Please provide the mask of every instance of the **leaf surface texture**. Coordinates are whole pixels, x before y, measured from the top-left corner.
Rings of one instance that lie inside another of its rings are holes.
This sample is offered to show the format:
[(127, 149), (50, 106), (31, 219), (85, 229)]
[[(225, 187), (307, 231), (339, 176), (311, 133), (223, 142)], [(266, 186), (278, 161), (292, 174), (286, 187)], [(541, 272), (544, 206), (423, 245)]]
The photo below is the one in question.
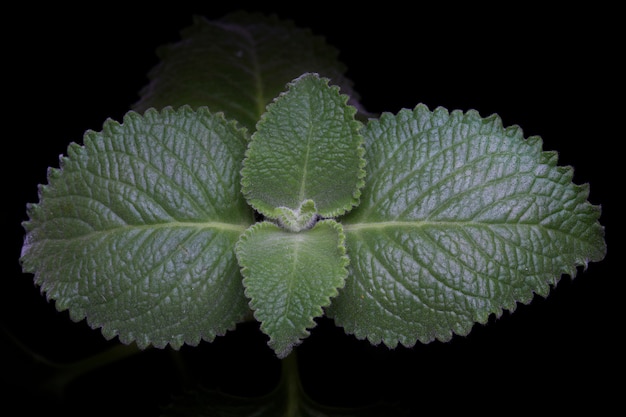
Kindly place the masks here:
[(603, 259), (606, 252), (603, 227), (599, 224), (600, 208), (587, 202), (589, 186), (572, 184), (572, 168), (557, 166), (557, 153), (543, 151), (540, 137), (525, 138), (518, 126), (504, 128), (496, 115), (482, 119), (477, 112), (448, 111), (442, 108), (431, 111), (423, 104), (412, 110), (402, 110), (397, 115), (385, 114), (378, 120), (371, 121), (363, 130), (368, 168), (360, 205), (340, 220), (344, 226), (348, 253), (351, 263), (346, 285), (327, 312), (349, 333), (377, 344), (413, 346), (417, 341), (449, 340), (454, 334), (467, 335), (475, 322), (485, 323), (491, 314), (500, 315), (504, 309), (514, 311), (517, 302), (530, 303), (534, 293), (546, 296), (563, 274), (576, 275), (576, 267)]
[(195, 345), (202, 339), (209, 341), (231, 329), (249, 313), (233, 248), (239, 236), (254, 220), (253, 213), (241, 195), (239, 170), (247, 142), (245, 130), (204, 108), (193, 111), (187, 106), (175, 111), (168, 107), (159, 113), (151, 109), (143, 116), (131, 111), (126, 115), (122, 124), (110, 120), (105, 123), (102, 132), (86, 132), (83, 146), (71, 144), (58, 169), (50, 169), (47, 185), (40, 186), (40, 203), (28, 205), (29, 220), (23, 224), (27, 232), (21, 258), (24, 271), (35, 273), (35, 281), (60, 310), (69, 309), (70, 315), (76, 321), (86, 318), (93, 328), (101, 327), (105, 338), (117, 336), (125, 343), (136, 341), (139, 347), (172, 345), (176, 349), (184, 343)]

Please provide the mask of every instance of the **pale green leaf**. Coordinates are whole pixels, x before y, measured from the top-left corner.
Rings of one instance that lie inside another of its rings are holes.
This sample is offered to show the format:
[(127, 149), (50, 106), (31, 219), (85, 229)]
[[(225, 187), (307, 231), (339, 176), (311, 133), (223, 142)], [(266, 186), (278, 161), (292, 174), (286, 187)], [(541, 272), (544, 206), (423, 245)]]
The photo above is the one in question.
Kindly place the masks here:
[(364, 128), (368, 172), (360, 206), (343, 218), (348, 254), (352, 261), (345, 287), (327, 312), (348, 332), (376, 343), (412, 345), (417, 341), (449, 340), (453, 334), (467, 335), (475, 322), (485, 323), (492, 313), (499, 317), (504, 309), (513, 311), (518, 303), (528, 303), (535, 293), (545, 297), (564, 273), (575, 277), (578, 267), (604, 258), (606, 251), (603, 227), (599, 224), (600, 208), (588, 203), (588, 186), (572, 184), (572, 167), (558, 167), (556, 152), (543, 152), (540, 137), (524, 138), (520, 127), (503, 128), (497, 116), (482, 118), (475, 111), (450, 113), (441, 107), (432, 112), (420, 104), (413, 111), (403, 110), (396, 115), (386, 114)]
[(35, 281), (60, 310), (68, 309), (72, 320), (86, 319), (93, 328), (101, 328), (106, 338), (118, 337), (124, 344), (136, 341), (139, 347), (172, 345), (176, 349), (184, 343), (195, 345), (202, 339), (209, 341), (231, 329), (249, 313), (236, 258), (233, 249), (238, 237), (254, 220), (253, 213), (241, 195), (239, 170), (247, 142), (245, 130), (204, 108), (193, 111), (187, 106), (175, 111), (167, 107), (161, 113), (151, 110), (143, 116), (130, 111), (121, 124), (110, 120), (105, 123), (102, 132), (86, 132), (83, 147), (73, 143), (61, 161), (60, 169), (49, 169), (48, 185), (40, 186), (40, 203), (28, 205), (29, 220), (23, 224), (27, 232), (21, 258), (24, 272), (34, 273)]
[(343, 286), (347, 271), (348, 258), (345, 254), (344, 239), (341, 225), (331, 220), (318, 221), (312, 229), (298, 233), (289, 232), (270, 222), (261, 222), (254, 225), (243, 234), (236, 247), (236, 252), (244, 279), (245, 293), (250, 299), (250, 305), (257, 320), (261, 322), (261, 330), (271, 338), (268, 343), (280, 359), (286, 356), (309, 335), (309, 329), (315, 326), (314, 318), (319, 317), (323, 314), (323, 307), (330, 305), (330, 299), (337, 295), (338, 289)]
[[(346, 104), (346, 96), (340, 94), (338, 87), (328, 85), (329, 80), (314, 74), (304, 74), (289, 84), (289, 89), (278, 97), (268, 108), (251, 139), (242, 168), (242, 190), (248, 201), (254, 208), (266, 216), (288, 222), (299, 217), (304, 204), (309, 200), (313, 201), (317, 213), (326, 217), (334, 217), (352, 209), (358, 202), (365, 174), (362, 143), (363, 139), (359, 132), (362, 124), (354, 119), (355, 109)], [(283, 208), (289, 209), (293, 213), (289, 216)]]
[(285, 229), (290, 231), (297, 232), (308, 229), (314, 225), (319, 218), (318, 213), (317, 215), (315, 204), (313, 200), (305, 200), (298, 209), (293, 210), (286, 207), (280, 207), (276, 208), (278, 224)]
[(345, 77), (345, 65), (338, 60), (338, 51), (327, 43), (323, 37), (313, 35), (310, 30), (296, 27), (292, 21), (254, 13), (236, 12), (217, 20), (195, 17), (191, 26), (184, 29), (179, 42), (161, 46), (156, 52), (161, 61), (149, 72), (149, 83), (140, 92), (140, 99), (132, 108), (137, 111), (168, 106), (207, 106), (213, 111), (223, 111), (227, 117), (237, 120), (251, 132), (268, 104), (282, 91), (287, 83), (305, 72), (317, 72), (333, 80), (350, 98), (352, 105), (360, 108), (358, 94), (353, 90), (351, 81)]

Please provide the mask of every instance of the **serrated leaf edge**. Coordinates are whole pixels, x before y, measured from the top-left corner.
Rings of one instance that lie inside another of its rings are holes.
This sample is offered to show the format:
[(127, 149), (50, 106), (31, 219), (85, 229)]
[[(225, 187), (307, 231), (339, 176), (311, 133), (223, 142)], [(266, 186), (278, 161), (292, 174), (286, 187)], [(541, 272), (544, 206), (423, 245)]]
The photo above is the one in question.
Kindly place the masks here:
[[(314, 227), (320, 224), (328, 224), (337, 232), (339, 240), (337, 248), (341, 259), (341, 267), (343, 271), (343, 283), (340, 287), (335, 287), (333, 293), (327, 297), (325, 302), (320, 305), (318, 314), (313, 316), (303, 332), (298, 336), (298, 340), (285, 351), (275, 351), (277, 357), (281, 359), (285, 357), (297, 346), (303, 342), (310, 334), (309, 330), (315, 328), (317, 324), (314, 319), (325, 315), (324, 309), (332, 304), (332, 299), (339, 295), (339, 290), (345, 286), (345, 281), (349, 273), (348, 268), (351, 260), (347, 254), (345, 242), (345, 234), (341, 224), (331, 219), (326, 219), (318, 222)], [(249, 269), (242, 260), (241, 255), (242, 251), (241, 247), (246, 240), (254, 233), (258, 230), (272, 228), (278, 232), (283, 230), (273, 222), (269, 221), (263, 221), (255, 224), (244, 231), (241, 235), (235, 246), (235, 252), (238, 259), (241, 270), (241, 275), (243, 276), (244, 292), (249, 301), (249, 307), (253, 311), (253, 315), (260, 323), (260, 329), (269, 337), (268, 346), (273, 347), (273, 338), (266, 331), (265, 324), (257, 317), (256, 313), (258, 306), (256, 299), (250, 294), (246, 285), (249, 276), (248, 273)], [(305, 231), (297, 233), (307, 233)]]
[[(319, 213), (321, 217), (328, 218), (334, 218), (343, 215), (359, 205), (362, 190), (365, 185), (366, 169), (367, 162), (364, 157), (365, 153), (364, 138), (360, 132), (364, 125), (355, 118), (358, 111), (356, 107), (348, 103), (350, 96), (341, 93), (339, 86), (330, 84), (330, 78), (322, 77), (319, 74), (310, 72), (311, 73), (304, 73), (287, 84), (286, 89), (283, 91), (266, 106), (266, 110), (257, 123), (255, 131), (251, 136), (250, 143), (254, 140), (256, 134), (266, 121), (273, 106), (285, 95), (289, 93), (290, 89), (294, 86), (301, 80), (308, 77), (313, 77), (323, 82), (333, 91), (337, 93), (348, 111), (352, 113), (353, 120), (350, 121), (351, 129), (359, 139), (356, 150), (359, 161), (356, 186), (352, 194), (352, 198), (350, 203), (344, 206), (328, 212)], [(247, 147), (245, 154), (241, 172), (241, 189), (247, 202), (258, 212), (271, 219), (276, 219), (280, 217), (282, 213), (282, 208), (276, 207), (273, 208), (260, 201), (258, 203), (249, 198), (248, 191), (250, 184), (246, 168), (246, 160), (250, 157), (251, 148)]]
[[(373, 345), (377, 345), (381, 343), (390, 348), (394, 348), (399, 344), (409, 348), (414, 346), (417, 342), (428, 343), (437, 340), (444, 342), (451, 340), (455, 335), (464, 336), (468, 335), (476, 324), (486, 324), (492, 315), (497, 319), (501, 317), (505, 311), (513, 313), (519, 305), (529, 304), (537, 296), (546, 297), (558, 283), (563, 275), (569, 275), (573, 280), (576, 276), (578, 266), (586, 270), (589, 262), (598, 262), (603, 260), (606, 255), (607, 249), (604, 226), (599, 223), (601, 215), (601, 206), (592, 204), (588, 199), (590, 187), (588, 183), (578, 184), (573, 183), (574, 170), (572, 166), (558, 166), (558, 152), (553, 150), (543, 151), (543, 140), (539, 135), (534, 135), (524, 138), (522, 128), (515, 124), (505, 127), (499, 115), (495, 113), (483, 118), (477, 110), (471, 109), (466, 111), (458, 110), (449, 111), (442, 106), (438, 106), (432, 111), (424, 103), (419, 103), (413, 109), (403, 108), (396, 114), (389, 112), (382, 112), (379, 119), (370, 119), (367, 127), (379, 126), (382, 130), (386, 122), (396, 120), (399, 115), (410, 113), (414, 114), (428, 112), (434, 116), (442, 116), (446, 118), (444, 124), (457, 117), (463, 119), (470, 118), (485, 124), (491, 124), (504, 136), (509, 137), (516, 136), (538, 151), (538, 164), (545, 164), (557, 170), (568, 179), (569, 183), (578, 194), (576, 200), (588, 208), (595, 220), (592, 226), (596, 231), (597, 241), (594, 246), (597, 250), (585, 255), (577, 254), (573, 265), (565, 265), (553, 278), (551, 282), (543, 288), (532, 289), (527, 296), (514, 301), (509, 305), (504, 305), (486, 312), (474, 312), (472, 318), (473, 322), (461, 329), (452, 329), (447, 333), (433, 335), (431, 339), (427, 340), (404, 338), (389, 338), (384, 336), (383, 332), (376, 338), (359, 328), (352, 326), (352, 330), (348, 332), (344, 324), (340, 318), (332, 317), (337, 325), (360, 340), (366, 340)], [(362, 227), (359, 223), (349, 223), (344, 226), (348, 231)]]

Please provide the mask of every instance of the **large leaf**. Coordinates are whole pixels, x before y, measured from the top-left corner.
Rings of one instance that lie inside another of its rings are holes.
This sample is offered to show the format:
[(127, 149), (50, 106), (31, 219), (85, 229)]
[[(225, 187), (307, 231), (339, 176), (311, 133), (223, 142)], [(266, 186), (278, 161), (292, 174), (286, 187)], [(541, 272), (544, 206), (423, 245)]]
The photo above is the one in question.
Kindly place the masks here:
[[(363, 138), (359, 133), (362, 124), (354, 119), (355, 108), (346, 104), (347, 96), (340, 95), (338, 87), (328, 85), (329, 80), (308, 72), (290, 83), (287, 90), (271, 104), (258, 125), (247, 150), (242, 171), (242, 190), (249, 204), (263, 214), (271, 218), (277, 218), (297, 231), (308, 224), (312, 213), (316, 212), (325, 217), (334, 217), (350, 210), (357, 204), (364, 178)], [(312, 204), (315, 208), (306, 208)]]
[(475, 322), (485, 323), (492, 312), (498, 317), (504, 309), (514, 310), (517, 302), (528, 303), (535, 293), (546, 296), (564, 273), (575, 277), (577, 266), (586, 266), (589, 261), (600, 261), (606, 253), (603, 228), (598, 222), (601, 209), (588, 203), (588, 186), (572, 184), (572, 168), (557, 166), (557, 153), (543, 152), (540, 137), (525, 138), (518, 127), (503, 128), (497, 115), (482, 119), (474, 110), (465, 113), (438, 108), (433, 113), (421, 104), (412, 111), (403, 109), (396, 115), (386, 114), (377, 121), (372, 121), (364, 130), (368, 171), (360, 205), (343, 219), (348, 254), (351, 258), (350, 273), (345, 287), (327, 311), (347, 332), (375, 343), (413, 345), (416, 341), (449, 340), (454, 333), (466, 335)]
[(279, 358), (286, 357), (295, 345), (299, 345), (309, 334), (309, 329), (315, 326), (314, 318), (321, 316), (323, 312), (322, 308), (328, 306), (331, 298), (337, 295), (339, 288), (343, 287), (347, 271), (346, 267), (349, 261), (345, 254), (344, 237), (341, 225), (331, 220), (324, 220), (316, 223), (312, 229), (298, 233), (286, 231), (271, 222), (261, 222), (254, 225), (243, 234), (237, 244), (236, 251), (244, 278), (245, 292), (250, 299), (250, 305), (254, 310), (254, 317), (261, 322), (261, 330), (270, 337), (269, 344)]
[(149, 111), (143, 116), (130, 111), (121, 124), (110, 120), (105, 123), (102, 132), (86, 132), (83, 146), (71, 144), (67, 156), (61, 159), (61, 168), (49, 170), (49, 184), (40, 187), (40, 203), (28, 205), (29, 221), (23, 224), (27, 232), (21, 258), (24, 272), (35, 273), (35, 281), (60, 310), (68, 309), (73, 320), (86, 319), (93, 328), (101, 327), (105, 338), (117, 336), (125, 343), (136, 341), (139, 347), (171, 345), (176, 348), (185, 343), (196, 345), (201, 339), (210, 340), (232, 328), (249, 313), (233, 248), (239, 236), (253, 221), (253, 213), (241, 195), (239, 170), (247, 142), (246, 132), (236, 125), (202, 107), (196, 113), (187, 106), (175, 111), (168, 107), (161, 112)]
[(252, 132), (266, 106), (282, 91), (287, 83), (305, 72), (317, 72), (329, 78), (350, 97), (352, 105), (359, 107), (359, 97), (352, 87), (352, 82), (344, 76), (346, 68), (338, 59), (338, 50), (326, 43), (324, 38), (312, 34), (310, 30), (296, 27), (292, 21), (279, 19), (275, 17), (237, 11), (217, 20), (195, 17), (192, 25), (184, 30), (179, 42), (161, 46), (157, 51), (160, 61), (149, 73), (150, 82), (140, 92), (140, 100), (134, 105), (133, 110), (142, 111), (152, 107), (161, 108), (169, 105), (175, 107), (183, 105), (198, 106), (207, 106), (213, 111), (223, 111), (227, 117), (238, 121)]

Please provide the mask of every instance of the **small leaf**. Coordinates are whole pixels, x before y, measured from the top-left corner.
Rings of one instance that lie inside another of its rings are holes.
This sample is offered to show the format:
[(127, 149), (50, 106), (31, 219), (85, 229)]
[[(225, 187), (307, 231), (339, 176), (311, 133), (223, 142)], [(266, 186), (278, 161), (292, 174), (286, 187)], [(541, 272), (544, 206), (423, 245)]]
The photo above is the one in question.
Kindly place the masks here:
[(247, 150), (242, 171), (242, 190), (249, 203), (262, 214), (271, 218), (279, 218), (285, 214), (285, 208), (298, 213), (306, 200), (312, 200), (318, 213), (325, 217), (334, 217), (352, 209), (358, 202), (365, 174), (362, 143), (364, 138), (358, 132), (362, 124), (354, 119), (355, 109), (346, 104), (346, 96), (340, 95), (337, 86), (330, 87), (327, 79), (321, 78), (316, 74), (305, 74), (288, 85), (289, 89), (270, 105), (258, 125)]
[(254, 214), (241, 196), (239, 170), (247, 142), (246, 131), (201, 107), (196, 113), (186, 106), (177, 111), (167, 108), (159, 113), (151, 109), (143, 116), (133, 112), (126, 114), (123, 125), (110, 120), (105, 123), (102, 132), (86, 132), (83, 146), (71, 144), (67, 156), (61, 158), (61, 168), (49, 170), (49, 185), (40, 186), (40, 203), (28, 205), (29, 221), (23, 224), (27, 232), (21, 258), (23, 270), (35, 274), (35, 281), (60, 310), (68, 309), (72, 320), (86, 319), (93, 328), (101, 327), (106, 339), (118, 336), (123, 343), (136, 342), (141, 349), (148, 345), (180, 347), (184, 343), (195, 345), (202, 339), (209, 341), (231, 329), (249, 313), (233, 248), (239, 236), (254, 221)]
[(221, 111), (229, 118), (236, 120), (252, 132), (266, 107), (284, 88), (287, 83), (305, 72), (317, 72), (333, 80), (350, 97), (351, 103), (365, 115), (369, 114), (358, 103), (359, 97), (352, 87), (353, 83), (345, 77), (346, 66), (338, 60), (338, 50), (326, 43), (324, 38), (314, 35), (307, 29), (298, 28), (291, 21), (245, 12), (236, 12), (215, 21), (196, 16), (191, 26), (182, 31), (182, 39), (178, 42), (161, 46), (157, 51), (160, 61), (149, 73), (150, 83), (140, 90), (140, 99), (132, 109), (142, 112), (149, 108), (178, 107), (185, 104), (192, 107), (207, 106), (214, 112)]
[(294, 210), (284, 207), (277, 208), (278, 216), (277, 215), (278, 224), (287, 230), (297, 232), (308, 229), (314, 225), (318, 219), (315, 203), (311, 200), (305, 200), (298, 209)]
[(349, 260), (345, 254), (344, 239), (341, 225), (331, 220), (322, 220), (306, 232), (296, 233), (285, 231), (273, 223), (267, 222), (257, 223), (245, 232), (237, 244), (236, 251), (244, 278), (245, 293), (250, 299), (250, 305), (254, 312), (255, 318), (261, 322), (261, 330), (270, 337), (268, 344), (280, 359), (287, 356), (293, 348), (309, 335), (308, 329), (315, 326), (314, 318), (321, 316), (323, 312), (322, 308), (330, 304), (330, 300), (344, 284)]
[(342, 219), (351, 263), (346, 285), (326, 313), (348, 332), (377, 344), (412, 346), (418, 340), (425, 343), (438, 339), (444, 341), (456, 334), (467, 335), (475, 322), (486, 323), (490, 314), (501, 315), (503, 309), (514, 310), (517, 302), (529, 303), (535, 293), (546, 296), (564, 273), (575, 277), (577, 266), (586, 266), (589, 261), (601, 261), (605, 255), (604, 228), (599, 224), (600, 208), (588, 202), (588, 185), (577, 186), (572, 183), (573, 170), (569, 167), (558, 167), (556, 153), (543, 151), (540, 137), (524, 138), (519, 127), (503, 128), (497, 115), (482, 119), (475, 111), (448, 113), (443, 107), (431, 112), (422, 104), (412, 111), (402, 110), (395, 116), (386, 114), (363, 129), (369, 167), (361, 205)]

